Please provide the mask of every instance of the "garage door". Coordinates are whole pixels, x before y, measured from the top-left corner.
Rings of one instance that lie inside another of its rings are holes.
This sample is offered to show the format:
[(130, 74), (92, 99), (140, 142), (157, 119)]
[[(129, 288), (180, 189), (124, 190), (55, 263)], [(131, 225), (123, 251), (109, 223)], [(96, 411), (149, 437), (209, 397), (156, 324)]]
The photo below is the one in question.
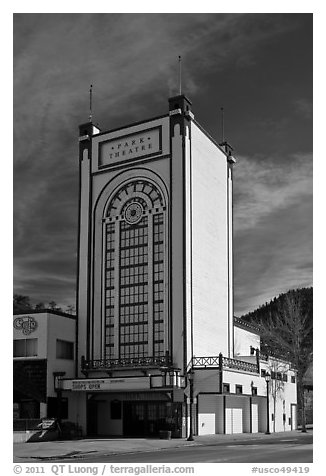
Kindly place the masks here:
[(242, 408), (226, 408), (226, 434), (242, 433), (243, 431), (243, 412)]
[(297, 428), (297, 406), (295, 404), (291, 404), (291, 430), (296, 430)]
[(216, 410), (216, 397), (213, 395), (200, 395), (198, 398), (198, 434), (201, 435), (211, 434), (215, 434), (216, 430), (215, 428)]
[(253, 403), (252, 406), (252, 433), (257, 433), (258, 431), (258, 405), (257, 403)]

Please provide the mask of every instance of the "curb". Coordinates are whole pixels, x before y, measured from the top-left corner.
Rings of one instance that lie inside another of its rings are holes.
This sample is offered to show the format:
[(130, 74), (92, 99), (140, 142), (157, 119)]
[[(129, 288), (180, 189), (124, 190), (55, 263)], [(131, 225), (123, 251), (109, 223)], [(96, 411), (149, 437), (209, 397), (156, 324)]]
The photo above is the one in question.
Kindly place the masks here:
[[(123, 449), (123, 451), (110, 450), (110, 449), (93, 450), (87, 451), (86, 447), (84, 450), (78, 451), (78, 442), (77, 447), (66, 454), (48, 455), (28, 455), (26, 450), (33, 447), (24, 445), (22, 452), (24, 452), (24, 455), (14, 454), (16, 460), (22, 459), (45, 461), (68, 459), (74, 460), (83, 458), (91, 455), (95, 457), (99, 455), (108, 456), (114, 456), (138, 453), (158, 452), (171, 449), (204, 446), (219, 446), (229, 442), (247, 442), (265, 439), (269, 440), (282, 437), (298, 437), (308, 435), (313, 433), (311, 429), (306, 433), (301, 433), (300, 430), (295, 430), (290, 432), (280, 432), (267, 435), (265, 433), (230, 435), (214, 435), (200, 436), (192, 442), (183, 439), (179, 442), (172, 445), (137, 448)], [(42, 447), (38, 448), (39, 453), (42, 453)], [(89, 443), (93, 443), (97, 440), (89, 440)], [(86, 440), (80, 439), (82, 440), (76, 440), (82, 442)], [(54, 447), (51, 451), (55, 451)], [(38, 443), (41, 445), (45, 443)]]

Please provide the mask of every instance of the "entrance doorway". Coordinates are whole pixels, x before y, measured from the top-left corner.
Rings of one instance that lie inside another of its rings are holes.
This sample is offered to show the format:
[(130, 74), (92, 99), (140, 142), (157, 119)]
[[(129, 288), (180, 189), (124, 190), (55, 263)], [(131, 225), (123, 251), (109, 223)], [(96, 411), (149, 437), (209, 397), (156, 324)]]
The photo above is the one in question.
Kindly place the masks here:
[(166, 415), (166, 403), (156, 402), (124, 402), (123, 416), (124, 414), (123, 423), (123, 432), (125, 436), (156, 436), (165, 425)]
[(136, 437), (145, 436), (158, 436), (160, 430), (171, 430), (173, 434), (178, 432), (179, 425), (181, 425), (181, 405), (164, 402), (131, 402), (125, 401), (123, 404), (123, 432), (124, 436), (132, 436)]
[(88, 399), (87, 404), (87, 435), (92, 436), (97, 436), (98, 434), (98, 413), (99, 415), (98, 407), (101, 402), (102, 404), (102, 400), (96, 400), (93, 395)]

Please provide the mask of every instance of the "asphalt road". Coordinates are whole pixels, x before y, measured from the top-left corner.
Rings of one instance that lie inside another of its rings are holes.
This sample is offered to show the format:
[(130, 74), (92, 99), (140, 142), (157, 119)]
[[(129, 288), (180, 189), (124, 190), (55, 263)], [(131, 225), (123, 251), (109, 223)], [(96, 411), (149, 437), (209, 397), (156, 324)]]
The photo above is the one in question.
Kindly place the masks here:
[[(207, 445), (195, 445), (190, 443), (189, 446), (173, 449), (111, 455), (102, 455), (95, 458), (90, 456), (79, 459), (74, 459), (74, 463), (89, 463), (93, 462), (104, 463), (108, 462), (115, 463), (276, 463), (313, 463), (312, 444), (312, 435), (307, 434), (299, 437), (294, 436), (289, 438), (282, 437), (270, 439), (266, 438), (254, 440), (238, 441), (229, 442)], [(67, 462), (70, 460), (60, 459), (60, 462)]]

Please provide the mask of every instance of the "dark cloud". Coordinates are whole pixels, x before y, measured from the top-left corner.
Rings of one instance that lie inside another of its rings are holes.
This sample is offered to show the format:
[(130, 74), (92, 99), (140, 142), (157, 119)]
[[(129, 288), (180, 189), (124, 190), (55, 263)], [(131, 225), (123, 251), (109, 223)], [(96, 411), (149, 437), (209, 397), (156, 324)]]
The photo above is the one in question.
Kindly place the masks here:
[(252, 309), (284, 288), (311, 284), (311, 249), (307, 244), (311, 228), (311, 209), (307, 206), (311, 196), (311, 122), (309, 118), (312, 93), (311, 49), (312, 41), (312, 15), (284, 14), (14, 14), (14, 218), (15, 292), (29, 295), (35, 300), (54, 300), (60, 304), (74, 303), (78, 204), (78, 154), (77, 125), (89, 119), (88, 88), (93, 83), (93, 118), (104, 130), (165, 113), (169, 96), (177, 92), (178, 71), (177, 58), (180, 53), (183, 59), (183, 89), (190, 96), (196, 118), (215, 138), (220, 138), (220, 106), (225, 105), (225, 124), (227, 137), (238, 152), (239, 160), (235, 170), (235, 298), (237, 312)]

